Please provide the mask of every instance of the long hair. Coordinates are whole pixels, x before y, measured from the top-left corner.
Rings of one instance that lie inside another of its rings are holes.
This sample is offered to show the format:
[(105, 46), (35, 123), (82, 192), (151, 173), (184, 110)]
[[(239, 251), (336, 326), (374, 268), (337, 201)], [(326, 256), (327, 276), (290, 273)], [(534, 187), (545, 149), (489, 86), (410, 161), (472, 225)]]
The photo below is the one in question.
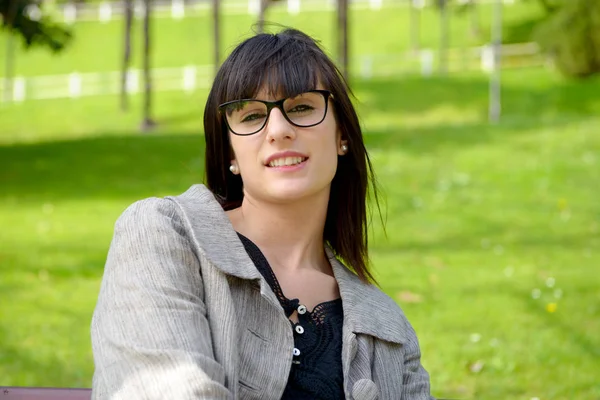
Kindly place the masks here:
[(262, 33), (245, 40), (237, 46), (221, 66), (216, 76), (205, 107), (204, 122), (206, 149), (206, 184), (226, 211), (239, 207), (243, 199), (243, 187), (241, 177), (230, 173), (229, 167), (232, 154), (227, 127), (218, 110), (220, 104), (232, 100), (255, 97), (262, 88), (287, 98), (316, 88), (319, 83), (333, 94), (333, 111), (343, 139), (348, 141), (348, 153), (338, 157), (338, 168), (332, 181), (324, 231), (324, 237), (338, 258), (365, 282), (375, 282), (374, 278), (369, 269), (367, 198), (371, 182), (374, 198), (378, 208), (377, 188), (371, 163), (363, 141), (362, 133), (357, 114), (349, 97), (350, 90), (340, 71), (319, 46), (311, 37), (297, 30), (286, 29), (276, 34)]

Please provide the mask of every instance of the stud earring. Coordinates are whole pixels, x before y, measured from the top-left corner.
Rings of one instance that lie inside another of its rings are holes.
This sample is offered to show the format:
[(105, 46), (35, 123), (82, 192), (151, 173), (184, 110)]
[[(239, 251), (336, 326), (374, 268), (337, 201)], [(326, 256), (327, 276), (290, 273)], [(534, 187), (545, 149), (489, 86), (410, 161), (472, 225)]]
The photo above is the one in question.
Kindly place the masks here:
[(348, 151), (348, 146), (345, 144), (344, 143), (341, 147), (342, 152), (345, 153)]
[(237, 165), (233, 164), (231, 164), (229, 168), (230, 172), (235, 175), (239, 174), (239, 169)]

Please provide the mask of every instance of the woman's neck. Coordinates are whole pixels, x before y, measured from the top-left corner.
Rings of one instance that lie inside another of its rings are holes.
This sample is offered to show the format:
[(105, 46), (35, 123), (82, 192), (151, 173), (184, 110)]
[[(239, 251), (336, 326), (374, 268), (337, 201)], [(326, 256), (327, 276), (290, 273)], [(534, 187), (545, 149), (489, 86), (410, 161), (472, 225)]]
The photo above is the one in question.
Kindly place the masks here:
[(261, 250), (274, 270), (283, 268), (289, 271), (308, 268), (330, 274), (330, 267), (324, 252), (323, 237), (329, 197), (329, 190), (293, 203), (272, 203), (262, 201), (246, 194), (241, 206), (227, 213), (235, 230), (252, 240)]

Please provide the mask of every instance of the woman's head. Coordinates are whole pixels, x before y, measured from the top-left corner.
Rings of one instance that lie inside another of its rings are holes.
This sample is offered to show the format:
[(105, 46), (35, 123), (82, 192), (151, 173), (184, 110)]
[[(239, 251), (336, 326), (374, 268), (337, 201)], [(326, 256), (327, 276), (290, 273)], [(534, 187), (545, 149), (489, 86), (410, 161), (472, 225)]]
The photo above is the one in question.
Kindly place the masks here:
[[(313, 39), (297, 30), (288, 29), (276, 34), (258, 34), (237, 46), (218, 71), (205, 108), (204, 122), (206, 146), (206, 184), (228, 210), (240, 206), (245, 194), (275, 202), (291, 202), (305, 197), (327, 192), (329, 199), (324, 236), (336, 253), (364, 280), (373, 279), (367, 268), (367, 215), (366, 200), (368, 186), (372, 173), (357, 115), (350, 100), (348, 87), (338, 70)], [(239, 102), (248, 99), (259, 100)]]

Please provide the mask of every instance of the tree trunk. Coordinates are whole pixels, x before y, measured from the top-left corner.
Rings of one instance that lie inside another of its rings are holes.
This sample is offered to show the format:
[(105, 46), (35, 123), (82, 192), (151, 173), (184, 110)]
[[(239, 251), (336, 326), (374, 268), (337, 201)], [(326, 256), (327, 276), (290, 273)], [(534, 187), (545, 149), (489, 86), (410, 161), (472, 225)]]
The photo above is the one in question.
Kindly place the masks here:
[(421, 11), (415, 4), (416, 0), (410, 0), (410, 14), (409, 27), (410, 47), (413, 52), (417, 53), (420, 49), (420, 19)]
[(219, 68), (220, 60), (220, 26), (219, 24), (220, 20), (219, 16), (220, 12), (219, 8), (220, 2), (219, 0), (213, 0), (213, 25), (214, 47), (214, 60), (215, 76)]
[(144, 97), (143, 114), (142, 131), (147, 131), (153, 128), (155, 124), (151, 117), (152, 84), (151, 79), (150, 61), (151, 45), (150, 37), (151, 35), (150, 19), (151, 13), (152, 0), (144, 0), (144, 54), (143, 61), (144, 83)]
[(12, 99), (13, 91), (14, 65), (15, 54), (14, 37), (15, 33), (10, 30), (17, 15), (18, 9), (18, 1), (12, 1), (9, 7), (6, 24), (9, 28), (6, 41), (6, 52), (4, 84), (4, 101), (7, 102)]
[(338, 44), (338, 55), (342, 73), (345, 79), (347, 80), (349, 75), (348, 66), (348, 0), (338, 0)]
[(469, 7), (471, 8), (470, 12), (471, 16), (470, 23), (471, 21), (470, 33), (473, 38), (478, 38), (481, 32), (480, 25), (479, 8), (477, 4), (476, 0), (471, 0)]
[(492, 73), (490, 77), (489, 100), (489, 121), (493, 123), (499, 122), (501, 114), (501, 93), (500, 56), (502, 37), (502, 9), (503, 7), (502, 0), (496, 0), (493, 11), (492, 38), (494, 57), (494, 64)]
[(264, 33), (265, 16), (268, 5), (269, 0), (260, 0), (259, 12), (258, 21), (258, 32), (260, 33)]
[(439, 0), (440, 10), (440, 33), (439, 66), (439, 71), (441, 75), (446, 75), (448, 72), (448, 51), (450, 39), (449, 23), (448, 0)]
[(121, 110), (126, 112), (129, 108), (128, 95), (127, 89), (128, 74), (131, 52), (131, 34), (133, 15), (133, 0), (125, 0), (124, 3), (125, 10), (124, 43), (124, 48), (121, 79)]

